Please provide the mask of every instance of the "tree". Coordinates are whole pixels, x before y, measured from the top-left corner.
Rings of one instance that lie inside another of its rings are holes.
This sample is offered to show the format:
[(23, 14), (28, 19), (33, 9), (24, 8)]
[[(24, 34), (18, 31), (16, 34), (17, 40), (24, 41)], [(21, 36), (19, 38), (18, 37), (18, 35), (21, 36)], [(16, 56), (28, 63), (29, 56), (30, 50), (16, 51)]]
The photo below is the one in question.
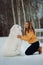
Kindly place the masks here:
[(13, 0), (11, 0), (12, 10), (13, 15), (14, 25), (16, 23), (15, 14), (14, 7)]
[(26, 17), (25, 12), (23, 0), (21, 0), (23, 12), (24, 17), (24, 21), (26, 21)]

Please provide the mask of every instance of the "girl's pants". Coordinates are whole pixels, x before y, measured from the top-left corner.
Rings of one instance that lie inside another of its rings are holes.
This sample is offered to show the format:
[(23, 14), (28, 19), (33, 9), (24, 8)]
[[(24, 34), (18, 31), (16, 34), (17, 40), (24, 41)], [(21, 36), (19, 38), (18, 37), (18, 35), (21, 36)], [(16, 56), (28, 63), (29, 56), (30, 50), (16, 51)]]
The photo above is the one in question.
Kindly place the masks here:
[(36, 42), (31, 44), (31, 46), (27, 48), (27, 50), (25, 52), (26, 55), (31, 55), (35, 53), (37, 50), (38, 52), (39, 45), (39, 41)]

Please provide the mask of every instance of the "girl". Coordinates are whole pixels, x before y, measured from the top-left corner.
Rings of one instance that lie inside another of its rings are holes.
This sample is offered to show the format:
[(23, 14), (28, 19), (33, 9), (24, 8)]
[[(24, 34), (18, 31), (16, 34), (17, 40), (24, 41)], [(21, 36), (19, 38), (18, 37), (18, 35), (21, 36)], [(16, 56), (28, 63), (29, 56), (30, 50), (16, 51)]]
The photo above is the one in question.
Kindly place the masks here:
[(40, 55), (42, 52), (42, 47), (40, 47), (38, 38), (36, 36), (35, 31), (33, 27), (31, 22), (27, 21), (24, 23), (24, 29), (25, 35), (21, 35), (23, 36), (19, 35), (17, 37), (23, 40), (27, 41), (29, 41), (27, 42), (31, 44), (30, 48), (29, 46), (25, 52), (26, 55), (31, 55), (35, 53), (37, 51), (38, 51)]

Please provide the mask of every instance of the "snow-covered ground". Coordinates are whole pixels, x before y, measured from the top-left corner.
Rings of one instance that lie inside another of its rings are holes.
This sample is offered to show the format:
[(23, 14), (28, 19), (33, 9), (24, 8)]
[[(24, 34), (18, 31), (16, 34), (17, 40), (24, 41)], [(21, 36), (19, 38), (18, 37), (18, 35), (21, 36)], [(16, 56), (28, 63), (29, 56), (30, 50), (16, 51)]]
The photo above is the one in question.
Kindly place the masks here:
[[(28, 56), (24, 55), (12, 57), (0, 57), (0, 65), (43, 65), (43, 53), (39, 55), (37, 52), (36, 54)], [(1, 48), (4, 44), (7, 39), (7, 37), (0, 37), (0, 51), (1, 49)], [(24, 48), (27, 46), (25, 45), (26, 46), (22, 45), (23, 46), (22, 49), (24, 53), (23, 47)], [(43, 48), (43, 43), (42, 46)]]

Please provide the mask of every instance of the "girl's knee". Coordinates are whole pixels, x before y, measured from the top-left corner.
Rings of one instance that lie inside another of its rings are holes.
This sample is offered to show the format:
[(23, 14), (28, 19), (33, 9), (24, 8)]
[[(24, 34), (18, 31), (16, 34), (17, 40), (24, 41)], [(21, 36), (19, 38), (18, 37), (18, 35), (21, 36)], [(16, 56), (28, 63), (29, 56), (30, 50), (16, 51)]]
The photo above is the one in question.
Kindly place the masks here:
[(32, 55), (34, 53), (27, 52), (26, 50), (25, 54), (28, 55)]
[(25, 54), (28, 55), (28, 54), (25, 50)]

